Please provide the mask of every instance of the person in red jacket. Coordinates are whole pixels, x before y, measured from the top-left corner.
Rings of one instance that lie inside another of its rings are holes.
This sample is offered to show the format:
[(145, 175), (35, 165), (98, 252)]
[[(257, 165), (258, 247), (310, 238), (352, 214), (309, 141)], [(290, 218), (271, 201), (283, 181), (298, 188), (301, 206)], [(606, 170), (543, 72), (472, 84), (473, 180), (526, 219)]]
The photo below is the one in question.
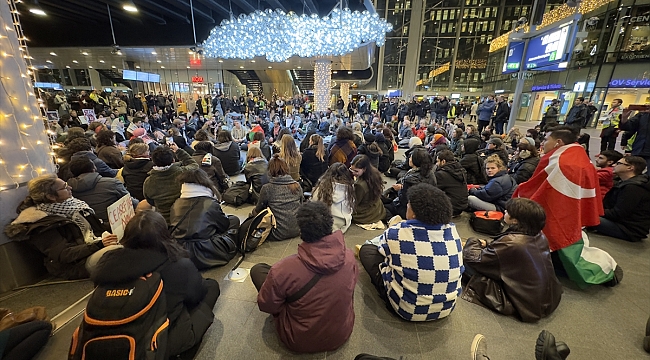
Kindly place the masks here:
[(614, 171), (613, 173), (615, 163), (620, 160), (624, 156), (620, 152), (613, 150), (606, 150), (597, 155), (595, 163), (597, 168), (597, 174), (600, 188), (601, 192), (601, 200), (603, 199), (609, 190), (613, 187)]
[(274, 320), (279, 338), (290, 350), (301, 353), (311, 353), (335, 350), (344, 344), (352, 333), (355, 316), (353, 306), (353, 295), (358, 276), (358, 266), (353, 252), (346, 247), (341, 230), (332, 233), (333, 219), (329, 207), (322, 202), (312, 201), (301, 206), (296, 215), (303, 242), (298, 245), (298, 253), (285, 258), (271, 266), (267, 264), (257, 264), (251, 269), (250, 276), (259, 293), (257, 299), (259, 310), (274, 315)]

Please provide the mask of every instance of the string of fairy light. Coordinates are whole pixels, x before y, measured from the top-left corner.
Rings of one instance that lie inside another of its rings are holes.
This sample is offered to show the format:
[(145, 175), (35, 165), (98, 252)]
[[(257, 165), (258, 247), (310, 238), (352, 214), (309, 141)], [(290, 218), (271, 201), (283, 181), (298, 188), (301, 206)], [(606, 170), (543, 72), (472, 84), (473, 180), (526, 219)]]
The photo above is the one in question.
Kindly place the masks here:
[(332, 70), (332, 62), (329, 60), (316, 60), (314, 67), (314, 105), (316, 111), (326, 111), (328, 107), (330, 107), (331, 80)]
[[(16, 127), (17, 139), (26, 161), (14, 166), (6, 161), (1, 154), (8, 151), (0, 152), (0, 165), (13, 184), (0, 184), (0, 191), (17, 188), (30, 179), (55, 168), (52, 162), (37, 168), (30, 159), (29, 152), (37, 153), (42, 149), (37, 149), (35, 145), (42, 146), (48, 150), (49, 155), (54, 156), (53, 139), (48, 136), (49, 141), (45, 142), (41, 140), (30, 141), (30, 132), (42, 125), (43, 118), (40, 114), (39, 107), (45, 107), (41, 98), (34, 92), (32, 83), (35, 79), (35, 69), (31, 63), (32, 58), (29, 54), (26, 43), (27, 39), (24, 35), (19, 18), (19, 13), (16, 7), (16, 3), (21, 1), (7, 0), (11, 15), (12, 25), (5, 23), (4, 18), (0, 17), (0, 31), (5, 31), (4, 35), (0, 33), (0, 41), (4, 43), (0, 48), (0, 71), (8, 69), (12, 70), (6, 62), (12, 60), (19, 71), (20, 79), (8, 76), (4, 72), (0, 72), (0, 83), (2, 90), (0, 96), (6, 97), (11, 108), (10, 112), (0, 112), (0, 123), (5, 124), (12, 122)], [(21, 86), (10, 86), (19, 84), (14, 81), (21, 81), (24, 94), (25, 106), (20, 104), (22, 94), (10, 93), (9, 89), (18, 90)], [(15, 33), (19, 46), (16, 50), (11, 32)], [(7, 145), (0, 139), (0, 145)], [(50, 169), (43, 167), (49, 165)], [(22, 59), (18, 58), (22, 53)]]

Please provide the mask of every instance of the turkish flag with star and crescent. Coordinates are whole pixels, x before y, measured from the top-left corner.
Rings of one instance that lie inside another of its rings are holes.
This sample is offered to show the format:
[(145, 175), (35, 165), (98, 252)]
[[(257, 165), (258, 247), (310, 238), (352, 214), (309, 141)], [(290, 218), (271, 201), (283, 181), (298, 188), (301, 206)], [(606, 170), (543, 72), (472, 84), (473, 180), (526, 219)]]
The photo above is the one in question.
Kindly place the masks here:
[(596, 170), (590, 161), (583, 147), (575, 143), (557, 148), (546, 154), (542, 157), (532, 177), (526, 182), (519, 185), (513, 196), (518, 197), (528, 198), (538, 203), (546, 210), (546, 222), (543, 232), (547, 237), (551, 251), (562, 249), (580, 240), (582, 226), (594, 226), (600, 223), (599, 217), (604, 213)]

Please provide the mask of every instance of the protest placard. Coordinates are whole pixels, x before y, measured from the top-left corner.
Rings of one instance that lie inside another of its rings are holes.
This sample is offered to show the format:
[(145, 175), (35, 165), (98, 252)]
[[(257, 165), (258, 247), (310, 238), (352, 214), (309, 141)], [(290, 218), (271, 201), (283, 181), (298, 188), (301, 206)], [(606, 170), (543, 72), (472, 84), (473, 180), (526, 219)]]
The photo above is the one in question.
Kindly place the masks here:
[(117, 235), (119, 241), (121, 239), (124, 233), (124, 229), (129, 221), (135, 214), (132, 201), (130, 194), (128, 194), (123, 197), (111, 205), (107, 207), (109, 222), (113, 234)]
[(89, 124), (93, 122), (96, 121), (96, 117), (94, 109), (82, 109), (84, 115)]

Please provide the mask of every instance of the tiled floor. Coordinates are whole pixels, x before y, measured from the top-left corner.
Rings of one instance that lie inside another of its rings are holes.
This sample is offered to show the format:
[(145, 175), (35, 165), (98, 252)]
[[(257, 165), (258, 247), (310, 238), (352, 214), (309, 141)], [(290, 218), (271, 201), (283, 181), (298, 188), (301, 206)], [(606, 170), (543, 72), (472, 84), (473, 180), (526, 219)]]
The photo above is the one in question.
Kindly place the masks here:
[[(521, 323), (516, 319), (495, 314), (486, 309), (459, 299), (455, 310), (448, 318), (428, 323), (408, 323), (391, 315), (377, 297), (367, 275), (361, 267), (354, 300), (356, 318), (354, 330), (348, 342), (336, 351), (309, 355), (295, 354), (283, 347), (276, 337), (272, 317), (259, 311), (256, 304), (256, 291), (249, 279), (241, 283), (223, 280), (235, 261), (228, 266), (207, 271), (204, 275), (218, 280), (221, 286), (221, 295), (215, 307), (215, 320), (205, 336), (196, 358), (202, 360), (223, 359), (262, 360), (295, 358), (308, 359), (352, 359), (360, 352), (405, 359), (469, 359), (469, 349), (472, 338), (477, 332), (486, 335), (492, 360), (511, 359), (533, 359), (535, 340), (541, 330), (546, 329), (554, 333), (558, 340), (565, 341), (571, 348), (570, 360), (631, 359), (646, 359), (650, 357), (642, 348), (643, 334), (650, 310), (650, 239), (640, 243), (630, 243), (590, 234), (591, 245), (607, 250), (624, 270), (624, 280), (614, 288), (595, 286), (585, 290), (579, 290), (565, 279), (560, 279), (565, 286), (562, 301), (557, 310), (549, 317), (534, 324)], [(259, 262), (273, 263), (296, 252), (299, 238), (281, 242), (267, 243), (247, 256), (242, 266), (248, 268)], [(71, 330), (66, 329), (58, 334), (39, 359), (60, 359), (64, 356)], [(366, 231), (353, 225), (344, 236), (349, 249), (377, 235), (381, 231)], [(455, 220), (461, 237), (478, 236), (469, 228), (466, 214)], [(236, 209), (226, 206), (224, 212), (245, 218), (252, 207), (248, 206)], [(592, 155), (598, 150), (597, 130), (589, 130), (592, 135)], [(87, 285), (77, 285), (83, 289), (75, 291), (85, 290)], [(527, 124), (517, 124), (525, 128)]]

